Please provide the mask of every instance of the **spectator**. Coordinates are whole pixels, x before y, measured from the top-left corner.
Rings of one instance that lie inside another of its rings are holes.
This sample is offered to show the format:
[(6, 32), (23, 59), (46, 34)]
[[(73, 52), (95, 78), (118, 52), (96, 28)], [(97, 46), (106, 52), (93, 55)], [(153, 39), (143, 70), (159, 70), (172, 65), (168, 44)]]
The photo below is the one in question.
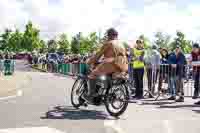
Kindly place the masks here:
[(169, 71), (168, 68), (169, 70), (168, 62), (169, 64), (168, 60), (169, 54), (168, 55), (168, 50), (166, 49), (161, 49), (160, 52), (161, 58), (160, 63), (161, 63), (160, 67), (159, 76), (158, 91), (161, 91), (162, 90), (162, 86), (163, 80), (166, 80), (167, 76), (167, 75)]
[(46, 61), (48, 61), (49, 55), (49, 53), (46, 53), (45, 57), (46, 55)]
[(7, 53), (6, 52), (5, 57), (6, 60), (10, 59), (10, 57), (9, 53)]
[(74, 59), (73, 61), (74, 65), (74, 71), (75, 73), (74, 72), (75, 75), (79, 73), (79, 69), (80, 57), (78, 54)]
[[(169, 75), (170, 73), (170, 88), (172, 96), (172, 97), (169, 98), (169, 100), (175, 100), (177, 102), (184, 102), (184, 98), (183, 83), (184, 74), (184, 70), (186, 63), (186, 59), (184, 55), (181, 50), (180, 46), (177, 46), (174, 54), (173, 52), (169, 57), (169, 62), (171, 65)], [(177, 101), (176, 99), (176, 93), (177, 91), (179, 95), (179, 99), (178, 97)]]
[(133, 56), (133, 54), (131, 48), (128, 48), (127, 51), (127, 58), (129, 63), (128, 68), (129, 80), (131, 81), (135, 80), (133, 78), (133, 64), (131, 63)]
[(87, 56), (83, 56), (83, 59), (82, 57), (81, 63), (85, 63), (87, 59)]
[(184, 92), (183, 88), (185, 73), (185, 67), (187, 63), (186, 58), (182, 51), (180, 46), (178, 46), (177, 45), (176, 50), (175, 54), (176, 52), (177, 67), (176, 73), (177, 75), (176, 83), (177, 87), (177, 90), (179, 97), (176, 101), (177, 102), (184, 102)]
[(12, 51), (10, 54), (10, 59), (14, 60), (14, 53)]
[(0, 50), (0, 76), (3, 71), (3, 62), (4, 56), (3, 58), (3, 54)]
[(133, 50), (133, 70), (134, 68), (133, 72), (135, 81), (136, 93), (135, 98), (140, 99), (144, 98), (143, 97), (143, 84), (144, 68), (144, 54), (145, 54), (144, 50), (144, 46), (142, 41), (141, 40), (137, 40), (136, 43), (135, 49), (134, 47)]
[(130, 48), (131, 47), (127, 48), (127, 58), (129, 63), (128, 64), (128, 74), (129, 82), (131, 86), (130, 88), (130, 92), (132, 96), (135, 95), (135, 88), (134, 84), (135, 86), (134, 82), (133, 67), (132, 61), (133, 55), (132, 49)]
[[(197, 99), (199, 95), (199, 80), (200, 76), (199, 78), (200, 67), (198, 66), (194, 66), (194, 63), (193, 66), (193, 73), (195, 82), (194, 85), (194, 90), (195, 88), (194, 93), (192, 98), (194, 99)], [(195, 43), (193, 46), (193, 48), (191, 54), (191, 58), (190, 63), (200, 61), (200, 55), (199, 44)]]
[(157, 52), (157, 47), (154, 45), (153, 45), (151, 50), (148, 52), (147, 53), (149, 54), (146, 54), (145, 59), (147, 73), (148, 85), (149, 92), (152, 92), (149, 94), (149, 98), (153, 98), (154, 93), (155, 89), (155, 85), (156, 83), (159, 70), (160, 60), (160, 55), (158, 51)]
[(33, 61), (34, 65), (37, 65), (38, 63), (38, 56), (36, 52), (34, 50), (33, 54), (32, 58), (33, 56)]
[(171, 95), (171, 97), (167, 99), (170, 100), (176, 100), (176, 55), (175, 53), (171, 53), (169, 56), (169, 61), (168, 59), (169, 65), (169, 71), (168, 75), (169, 79), (169, 87)]
[(0, 60), (4, 59), (3, 53), (0, 51)]
[(70, 63), (70, 57), (68, 56), (67, 55), (64, 62), (66, 63)]
[(41, 55), (38, 60), (39, 60), (39, 61), (42, 65), (42, 69), (45, 69), (45, 67), (47, 63), (46, 55), (44, 54), (45, 55)]

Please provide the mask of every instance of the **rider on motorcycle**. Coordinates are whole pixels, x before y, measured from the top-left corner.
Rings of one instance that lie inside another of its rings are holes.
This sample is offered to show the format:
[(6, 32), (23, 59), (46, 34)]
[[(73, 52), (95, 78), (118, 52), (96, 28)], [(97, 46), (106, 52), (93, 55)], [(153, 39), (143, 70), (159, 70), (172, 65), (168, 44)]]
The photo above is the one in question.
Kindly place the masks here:
[[(126, 50), (124, 46), (118, 40), (118, 32), (113, 28), (111, 28), (107, 30), (105, 36), (105, 40), (103, 43), (103, 45), (99, 51), (92, 57), (87, 60), (87, 64), (88, 64), (94, 68), (87, 78), (89, 78), (88, 83), (88, 92), (85, 97), (87, 101), (92, 101), (97, 94), (96, 93), (96, 88), (95, 90), (96, 82), (96, 77), (100, 76), (101, 75), (106, 75), (116, 73), (127, 72), (128, 68), (128, 63), (126, 55)], [(103, 61), (98, 64), (97, 64), (100, 58), (104, 58), (101, 60)]]

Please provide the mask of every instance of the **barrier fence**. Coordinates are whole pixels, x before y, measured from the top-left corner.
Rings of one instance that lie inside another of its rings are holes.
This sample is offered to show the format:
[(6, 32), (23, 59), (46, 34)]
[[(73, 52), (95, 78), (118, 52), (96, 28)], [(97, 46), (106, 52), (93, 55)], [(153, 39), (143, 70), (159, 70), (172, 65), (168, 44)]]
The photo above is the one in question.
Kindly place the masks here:
[[(50, 70), (48, 71), (50, 72), (55, 72), (60, 73), (66, 75), (73, 75), (82, 74), (86, 74), (86, 73), (88, 69), (86, 68), (88, 68), (87, 64), (83, 63), (63, 63), (59, 64), (54, 64), (55, 65), (54, 69), (56, 70), (49, 69), (48, 70), (48, 66), (46, 63), (45, 66), (43, 64), (39, 64), (36, 66), (40, 69), (42, 69), (46, 71)], [(51, 64), (50, 67), (53, 67), (51, 66), (52, 64)]]
[(171, 95), (187, 96), (190, 97), (196, 95), (198, 98), (199, 92), (199, 87), (200, 75), (199, 77), (200, 67), (197, 66), (199, 65), (193, 66), (195, 65), (176, 65), (170, 64), (172, 65), (166, 64), (162, 64), (158, 65), (154, 65), (146, 66), (145, 69), (144, 81), (145, 91), (149, 94), (155, 95), (155, 93), (159, 94), (157, 98), (160, 96), (160, 93), (167, 93)]
[[(155, 95), (157, 93), (163, 92), (170, 93), (170, 94), (175, 93), (181, 95), (188, 96), (190, 97), (194, 95), (195, 87), (196, 89), (196, 95), (198, 95), (199, 91), (199, 82), (200, 78), (199, 74), (200, 70), (200, 67), (195, 67), (191, 65), (175, 65), (177, 66), (166, 64), (161, 64), (159, 65), (149, 65), (145, 66), (145, 72), (143, 80), (144, 84), (144, 88), (145, 92)], [(56, 70), (54, 71), (65, 75), (69, 75), (86, 74), (88, 67), (86, 64), (82, 63), (64, 63), (56, 65)], [(133, 75), (134, 70), (133, 67), (131, 71), (130, 69), (128, 74), (130, 78), (130, 80), (134, 80), (134, 73)], [(38, 66), (42, 68), (42, 64)], [(47, 68), (46, 65), (45, 68)]]

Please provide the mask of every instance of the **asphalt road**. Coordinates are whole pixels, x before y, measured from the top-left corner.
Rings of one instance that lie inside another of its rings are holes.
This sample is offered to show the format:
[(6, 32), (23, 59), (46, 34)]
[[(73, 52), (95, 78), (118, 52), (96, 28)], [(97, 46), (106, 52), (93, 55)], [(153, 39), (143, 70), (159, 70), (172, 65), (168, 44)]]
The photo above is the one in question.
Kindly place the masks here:
[[(117, 120), (109, 116), (103, 106), (99, 107), (92, 106), (84, 107), (79, 110), (75, 110), (70, 103), (70, 90), (74, 81), (72, 78), (56, 74), (46, 73), (39, 72), (30, 68), (23, 62), (18, 61), (16, 65), (16, 75), (23, 72), (27, 77), (27, 84), (18, 89), (24, 93), (16, 97), (4, 100), (0, 100), (0, 133), (20, 133), (27, 132), (36, 133), (40, 132), (53, 133), (130, 133), (134, 132), (141, 133), (191, 133), (200, 133), (200, 107), (193, 105), (194, 101), (189, 98), (188, 97), (184, 103), (175, 103), (172, 101), (161, 100), (156, 102), (151, 100), (135, 101), (129, 104), (129, 107), (123, 116)], [(47, 117), (47, 114), (52, 114), (58, 117)]]

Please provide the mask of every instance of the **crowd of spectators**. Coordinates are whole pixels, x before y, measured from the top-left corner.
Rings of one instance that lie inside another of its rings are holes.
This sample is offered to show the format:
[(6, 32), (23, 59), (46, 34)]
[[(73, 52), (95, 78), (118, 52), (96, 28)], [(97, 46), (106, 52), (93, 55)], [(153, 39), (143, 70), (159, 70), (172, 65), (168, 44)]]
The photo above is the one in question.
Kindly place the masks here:
[[(134, 85), (136, 89), (136, 94), (133, 98), (142, 99), (144, 94), (144, 80), (147, 80), (147, 84), (149, 94), (149, 98), (151, 98), (155, 95), (155, 91), (157, 88), (157, 93), (163, 90), (163, 82), (168, 83), (168, 91), (171, 96), (167, 100), (174, 100), (177, 102), (184, 102), (184, 81), (188, 76), (188, 66), (192, 67), (192, 72), (191, 72), (193, 76), (191, 80), (194, 80), (194, 85), (195, 91), (194, 89), (193, 99), (196, 99), (199, 95), (199, 82), (200, 78), (199, 74), (200, 70), (200, 55), (199, 44), (195, 43), (192, 50), (189, 59), (182, 51), (181, 46), (177, 44), (174, 51), (169, 51), (164, 48), (158, 48), (154, 45), (148, 50), (144, 49), (143, 42), (138, 40), (133, 48), (129, 48), (128, 57), (130, 63), (129, 68), (129, 76), (131, 80), (134, 80)], [(147, 78), (144, 78), (145, 72)], [(158, 87), (155, 89), (156, 83)], [(200, 102), (198, 102), (194, 104), (200, 104)]]
[(45, 63), (45, 64), (49, 61), (51, 60), (56, 62), (57, 63), (78, 63), (85, 62), (85, 60), (86, 60), (88, 56), (86, 55), (74, 55), (76, 54), (72, 55), (60, 55), (56, 53), (50, 53), (46, 54), (29, 54), (27, 58), (29, 63), (32, 64)]
[[(57, 67), (59, 64), (63, 64), (63, 63), (67, 64), (68, 63), (73, 64), (77, 64), (85, 62), (88, 57), (88, 55), (86, 55), (70, 54), (66, 55), (62, 53), (57, 53), (58, 52), (54, 53), (38, 54), (36, 53), (28, 54), (27, 59), (29, 63), (30, 64), (35, 65), (42, 64), (42, 69), (47, 69), (47, 71), (52, 72), (57, 72)], [(73, 65), (73, 72), (77, 71), (78, 69), (78, 65)]]

